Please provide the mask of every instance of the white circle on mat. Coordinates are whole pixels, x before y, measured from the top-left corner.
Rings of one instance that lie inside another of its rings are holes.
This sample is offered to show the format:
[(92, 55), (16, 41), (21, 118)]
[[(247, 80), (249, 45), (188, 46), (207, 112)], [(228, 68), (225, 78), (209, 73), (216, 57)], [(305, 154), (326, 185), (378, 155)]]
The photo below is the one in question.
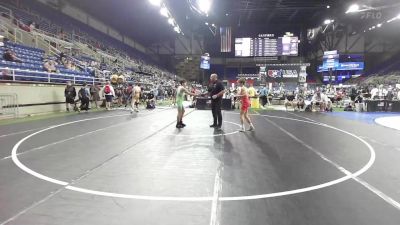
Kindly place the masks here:
[[(211, 201), (215, 198), (213, 196), (195, 197), (185, 197), (163, 196), (157, 196), (135, 195), (100, 191), (77, 187), (68, 182), (55, 179), (44, 175), (32, 170), (19, 161), (17, 154), (18, 148), (23, 142), (36, 135), (49, 130), (68, 125), (86, 121), (122, 116), (123, 115), (118, 115), (114, 116), (109, 116), (92, 118), (74, 121), (60, 124), (43, 129), (29, 135), (20, 140), (12, 149), (12, 160), (22, 170), (42, 180), (63, 186), (66, 189), (78, 192), (94, 195), (118, 198), (159, 201), (186, 201), (190, 202), (207, 201)], [(370, 158), (366, 165), (365, 165), (359, 170), (355, 172), (334, 180), (320, 184), (312, 186), (286, 191), (256, 195), (221, 197), (217, 199), (220, 201), (234, 201), (247, 200), (262, 199), (274, 197), (284, 196), (307, 192), (320, 189), (338, 184), (358, 176), (366, 172), (374, 163), (376, 155), (372, 146), (367, 142), (354, 134), (332, 126), (316, 122), (296, 119), (292, 118), (264, 115), (259, 115), (262, 116), (300, 122), (321, 126), (341, 132), (353, 137), (365, 145), (366, 145), (370, 152)]]

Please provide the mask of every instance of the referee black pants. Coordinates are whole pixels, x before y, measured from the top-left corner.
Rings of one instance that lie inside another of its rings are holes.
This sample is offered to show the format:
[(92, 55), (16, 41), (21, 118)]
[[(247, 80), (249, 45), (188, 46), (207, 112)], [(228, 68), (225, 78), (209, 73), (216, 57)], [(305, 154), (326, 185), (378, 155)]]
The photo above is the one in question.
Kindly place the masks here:
[(222, 101), (220, 100), (212, 100), (211, 102), (211, 106), (213, 118), (213, 125), (221, 127), (222, 125), (222, 116), (221, 107)]

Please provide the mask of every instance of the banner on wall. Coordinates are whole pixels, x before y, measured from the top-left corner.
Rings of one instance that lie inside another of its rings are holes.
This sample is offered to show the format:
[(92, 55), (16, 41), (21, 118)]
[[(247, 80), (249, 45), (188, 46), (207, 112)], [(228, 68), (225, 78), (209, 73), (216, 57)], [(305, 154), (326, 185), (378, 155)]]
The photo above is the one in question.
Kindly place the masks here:
[[(339, 63), (337, 67), (332, 70), (335, 70), (341, 71), (352, 70), (364, 70), (364, 62), (345, 62), (343, 63)], [(329, 68), (325, 67), (324, 68), (324, 65), (318, 67), (318, 72), (325, 72), (329, 71)]]
[(283, 81), (288, 80), (286, 81), (295, 82), (302, 82), (302, 83), (306, 82), (307, 76), (306, 70), (308, 65), (310, 64), (268, 64), (270, 65), (265, 65), (261, 67), (260, 68), (260, 73), (266, 77), (268, 79), (280, 79)]
[(304, 66), (300, 66), (299, 78), (298, 82), (301, 83), (306, 83), (307, 76), (306, 69), (308, 67)]
[(260, 78), (260, 74), (237, 74), (239, 75), (235, 78), (239, 79), (241, 78), (252, 79), (258, 79)]
[(268, 76), (272, 78), (296, 78), (298, 77), (298, 73), (297, 70), (293, 69), (280, 69), (278, 70), (268, 70)]

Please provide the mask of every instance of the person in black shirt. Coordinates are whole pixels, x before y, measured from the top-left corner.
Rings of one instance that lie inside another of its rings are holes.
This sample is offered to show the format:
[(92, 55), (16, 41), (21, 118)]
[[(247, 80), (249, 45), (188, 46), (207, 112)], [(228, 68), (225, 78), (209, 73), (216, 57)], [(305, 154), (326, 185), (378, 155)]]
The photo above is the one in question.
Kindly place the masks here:
[(3, 59), (6, 61), (8, 61), (22, 63), (22, 60), (17, 57), (15, 52), (9, 49), (6, 49), (6, 50), (3, 55)]
[(209, 96), (210, 94), (211, 100), (211, 106), (213, 118), (213, 124), (209, 126), (212, 128), (216, 128), (217, 130), (221, 130), (222, 124), (222, 115), (221, 111), (222, 97), (225, 91), (225, 89), (221, 81), (218, 80), (218, 75), (216, 74), (211, 74), (210, 79)]
[(71, 104), (75, 105), (75, 98), (77, 94), (76, 91), (75, 87), (72, 85), (71, 81), (68, 81), (66, 86), (65, 88), (64, 95), (66, 99), (66, 111), (69, 112), (70, 110), (70, 106)]

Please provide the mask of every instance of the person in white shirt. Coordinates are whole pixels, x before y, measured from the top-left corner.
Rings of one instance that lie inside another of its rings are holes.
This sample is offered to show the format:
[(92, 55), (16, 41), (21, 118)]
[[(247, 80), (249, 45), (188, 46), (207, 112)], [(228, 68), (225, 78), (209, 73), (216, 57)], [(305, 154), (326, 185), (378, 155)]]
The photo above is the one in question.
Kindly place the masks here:
[(115, 92), (113, 87), (110, 83), (110, 81), (107, 81), (105, 86), (103, 88), (101, 92), (102, 92), (104, 97), (105, 97), (106, 101), (106, 110), (110, 110), (111, 109), (111, 105), (114, 95), (115, 97)]
[(313, 96), (311, 102), (312, 100), (312, 106), (314, 111), (315, 109), (315, 107), (319, 106), (320, 110), (321, 111), (325, 111), (329, 98), (319, 90), (317, 90), (315, 94)]
[(371, 91), (371, 99), (374, 99), (377, 95), (378, 97), (378, 92), (379, 92), (378, 88), (375, 86)]
[(400, 89), (397, 89), (397, 100), (400, 100)]

